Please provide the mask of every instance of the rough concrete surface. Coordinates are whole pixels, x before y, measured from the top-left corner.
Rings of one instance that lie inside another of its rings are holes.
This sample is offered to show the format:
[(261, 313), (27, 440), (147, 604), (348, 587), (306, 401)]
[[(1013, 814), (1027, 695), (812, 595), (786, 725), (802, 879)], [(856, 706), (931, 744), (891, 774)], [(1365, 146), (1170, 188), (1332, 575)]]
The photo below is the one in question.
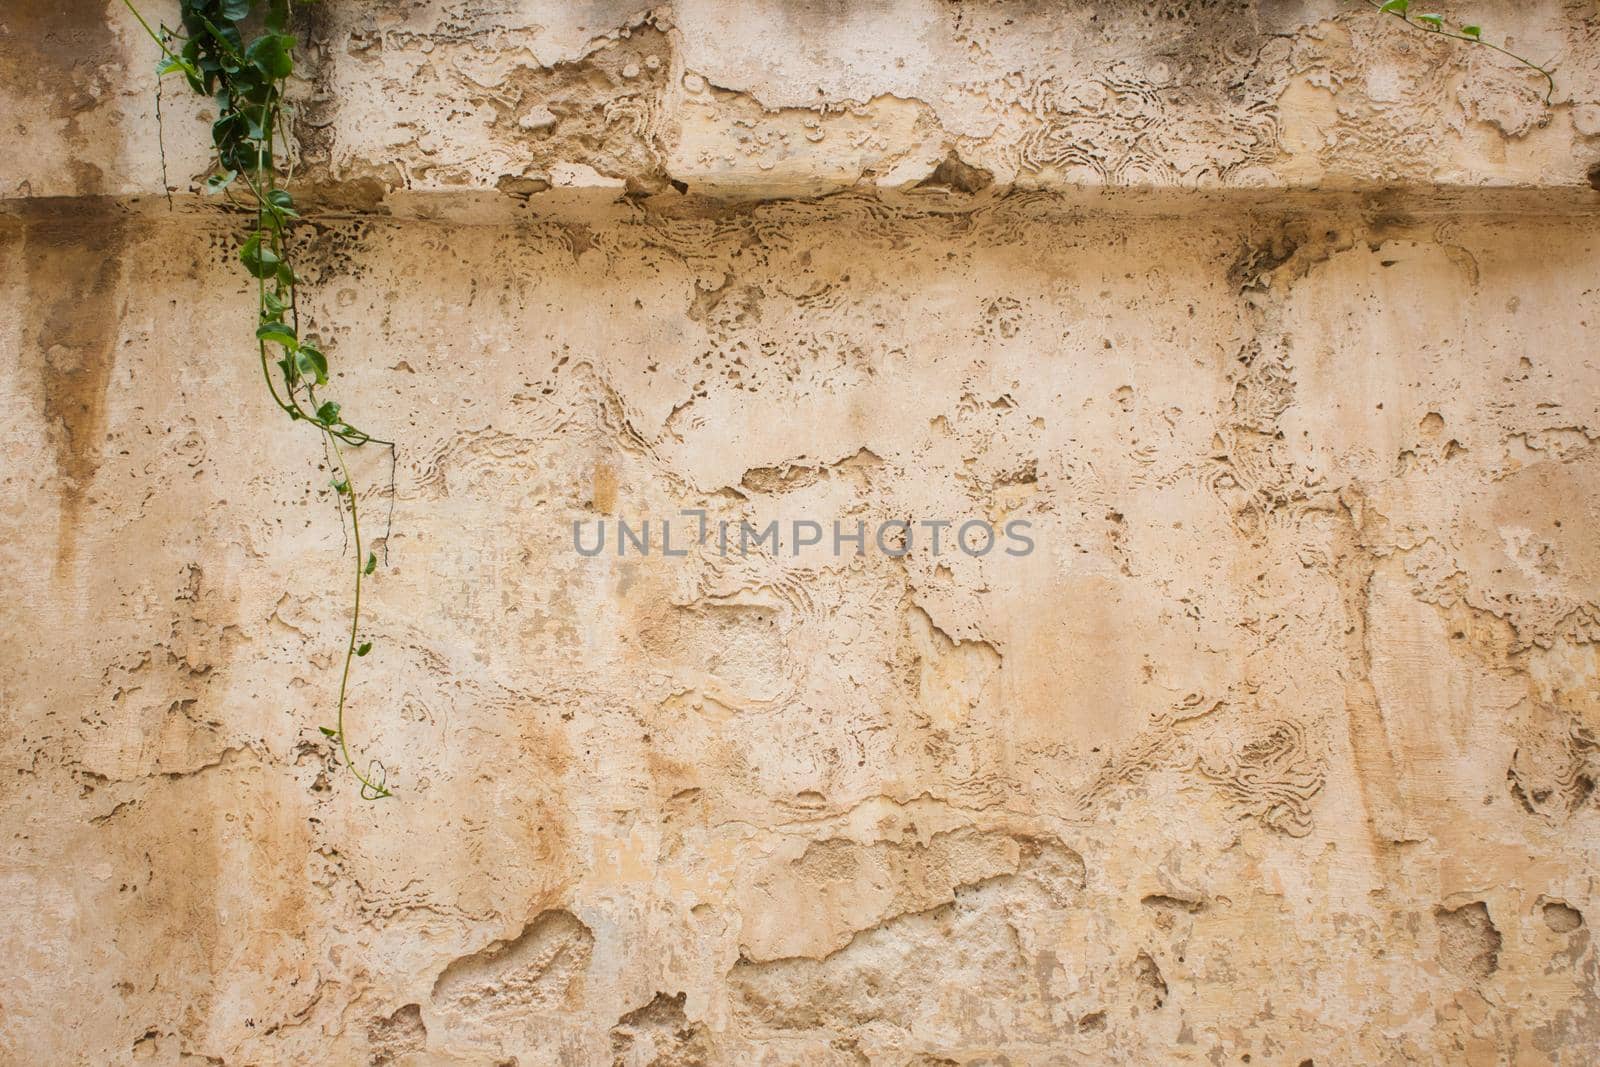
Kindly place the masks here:
[[(298, 229), (307, 321), (333, 354), (337, 399), (400, 444), (391, 531), (364, 606), (375, 649), (354, 675), (351, 737), (387, 767), (395, 799), (363, 804), (319, 733), (335, 702), (349, 565), (320, 448), (271, 409), (255, 365), (239, 217), (198, 196), (207, 112), (172, 85), (162, 99), (169, 210), (156, 141), (151, 48), (120, 4), (8, 0), (0, 17), (0, 1063), (466, 1065), (1591, 1064), (1600, 1060), (1600, 797), (1600, 176), (1600, 9), (1585, 1), (1459, 10), (1556, 71), (1556, 94), (1492, 53), (1423, 38), (1355, 3), (689, 0), (656, 8), (626, 0), (327, 0), (301, 12), (295, 183), (315, 209)], [(572, 524), (673, 519), (686, 507), (726, 521), (1027, 520), (1034, 553), (764, 551), (580, 555)], [(364, 449), (357, 470), (368, 515), (390, 507), (387, 455)]]

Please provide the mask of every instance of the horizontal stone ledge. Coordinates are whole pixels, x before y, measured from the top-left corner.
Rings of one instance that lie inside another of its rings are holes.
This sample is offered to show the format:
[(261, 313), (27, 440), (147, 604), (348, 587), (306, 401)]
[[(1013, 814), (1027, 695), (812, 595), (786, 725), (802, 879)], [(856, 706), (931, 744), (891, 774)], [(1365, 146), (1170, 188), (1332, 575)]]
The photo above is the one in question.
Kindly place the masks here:
[[(1088, 2), (955, 4), (939, 0), (887, 0), (869, 5), (805, 5), (782, 0), (683, 0), (667, 5), (530, 0), (472, 10), (438, 0), (404, 6), (325, 2), (300, 12), (301, 67), (291, 87), (295, 173), (313, 185), (381, 191), (374, 203), (451, 196), (456, 204), (593, 195), (687, 193), (720, 199), (817, 196), (848, 189), (1045, 190), (1444, 190), (1477, 186), (1586, 190), (1600, 161), (1600, 39), (1587, 8), (1551, 0), (1473, 11), (1489, 37), (1552, 65), (1556, 87), (1547, 104), (1543, 79), (1493, 51), (1431, 38), (1354, 0), (1267, 0), (1220, 5)], [(1, 197), (150, 196), (196, 187), (207, 171), (210, 104), (168, 79), (158, 142), (153, 44), (121, 4), (14, 0), (0, 25)], [(174, 0), (146, 0), (148, 17), (173, 22)]]
[[(1265, 215), (1337, 214), (1383, 220), (1459, 217), (1591, 217), (1600, 215), (1600, 190), (1590, 188), (1454, 187), (1364, 189), (1236, 189), (1188, 191), (1165, 188), (1074, 188), (1055, 190), (992, 187), (973, 194), (953, 194), (938, 190), (851, 189), (818, 196), (717, 197), (693, 192), (639, 195), (601, 187), (554, 189), (527, 196), (512, 196), (497, 191), (415, 192), (323, 184), (293, 188), (306, 224), (354, 218), (433, 222), (456, 225), (517, 225), (541, 220), (600, 219), (639, 215), (671, 219), (722, 217), (765, 211), (823, 216), (865, 205), (906, 216), (959, 216), (1001, 210), (1022, 211), (1042, 218), (1070, 216), (1180, 219), (1218, 213)], [(91, 211), (114, 212), (153, 220), (248, 220), (249, 211), (213, 197), (178, 193), (169, 199), (157, 195), (0, 198), (0, 217), (23, 222)]]

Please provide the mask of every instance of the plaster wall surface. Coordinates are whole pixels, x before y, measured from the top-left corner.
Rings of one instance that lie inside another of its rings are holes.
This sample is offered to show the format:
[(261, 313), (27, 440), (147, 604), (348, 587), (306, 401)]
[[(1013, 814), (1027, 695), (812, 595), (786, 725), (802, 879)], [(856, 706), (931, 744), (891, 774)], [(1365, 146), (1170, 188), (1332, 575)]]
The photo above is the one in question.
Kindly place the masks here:
[[(1587, 176), (1600, 157), (1600, 15), (1583, 3), (1484, 8), (1484, 28), (1556, 63), (1552, 103), (1526, 74), (1342, 5), (947, 3), (326, 3), (301, 16), (310, 57), (295, 131), (305, 320), (334, 356), (334, 396), (400, 450), (356, 452), (359, 497), (384, 559), (362, 605), (375, 647), (353, 677), (349, 733), (398, 795), (365, 805), (319, 733), (336, 701), (350, 567), (323, 452), (270, 408), (255, 360), (239, 218), (200, 197), (205, 113), (170, 88), (164, 102), (170, 211), (153, 142), (148, 49), (121, 6), (12, 4), (0, 18), (0, 1060), (7, 1063), (438, 1064), (1591, 1064), (1599, 1058), (1600, 686), (1600, 198)], [(884, 521), (1029, 522), (1032, 553), (935, 551), (920, 529), (903, 555), (871, 543)], [(692, 544), (682, 509), (786, 532), (778, 552)], [(793, 520), (868, 524), (866, 553), (794, 547)], [(616, 522), (649, 520), (652, 552), (616, 553)], [(575, 551), (573, 527), (610, 532), (601, 556)]]

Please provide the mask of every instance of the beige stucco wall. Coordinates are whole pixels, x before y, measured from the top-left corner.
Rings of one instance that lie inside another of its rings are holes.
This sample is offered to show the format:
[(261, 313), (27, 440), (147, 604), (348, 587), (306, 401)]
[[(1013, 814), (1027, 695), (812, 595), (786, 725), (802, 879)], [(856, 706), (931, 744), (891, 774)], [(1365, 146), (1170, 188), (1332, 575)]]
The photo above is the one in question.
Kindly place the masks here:
[[(1599, 1059), (1600, 759), (1600, 191), (1600, 14), (1590, 2), (1473, 8), (1487, 35), (1556, 64), (1555, 98), (1494, 56), (1421, 39), (1355, 5), (738, 2), (321, 3), (305, 15), (296, 184), (315, 209), (300, 232), (307, 316), (334, 356), (338, 400), (400, 446), (387, 558), (365, 596), (374, 650), (355, 675), (351, 736), (386, 767), (397, 797), (365, 805), (320, 737), (336, 696), (348, 567), (321, 448), (269, 408), (254, 359), (237, 220), (191, 192), (204, 170), (204, 113), (172, 85), (162, 101), (171, 209), (162, 198), (149, 49), (120, 5), (11, 2), (0, 15), (0, 1057), (3, 1063), (439, 1064), (1589, 1064)], [(1028, 520), (1032, 555), (760, 553), (581, 557), (571, 524), (673, 519), (686, 507), (729, 521)], [(386, 454), (358, 457), (368, 515), (390, 508)]]

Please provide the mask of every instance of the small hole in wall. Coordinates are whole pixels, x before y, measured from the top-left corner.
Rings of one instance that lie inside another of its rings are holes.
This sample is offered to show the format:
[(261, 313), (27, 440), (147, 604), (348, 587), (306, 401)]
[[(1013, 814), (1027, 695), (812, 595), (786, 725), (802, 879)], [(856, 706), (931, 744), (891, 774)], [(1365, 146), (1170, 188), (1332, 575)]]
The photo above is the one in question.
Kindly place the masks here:
[(1588, 168), (1586, 175), (1588, 181), (1592, 188), (1600, 192), (1600, 163), (1596, 163)]

